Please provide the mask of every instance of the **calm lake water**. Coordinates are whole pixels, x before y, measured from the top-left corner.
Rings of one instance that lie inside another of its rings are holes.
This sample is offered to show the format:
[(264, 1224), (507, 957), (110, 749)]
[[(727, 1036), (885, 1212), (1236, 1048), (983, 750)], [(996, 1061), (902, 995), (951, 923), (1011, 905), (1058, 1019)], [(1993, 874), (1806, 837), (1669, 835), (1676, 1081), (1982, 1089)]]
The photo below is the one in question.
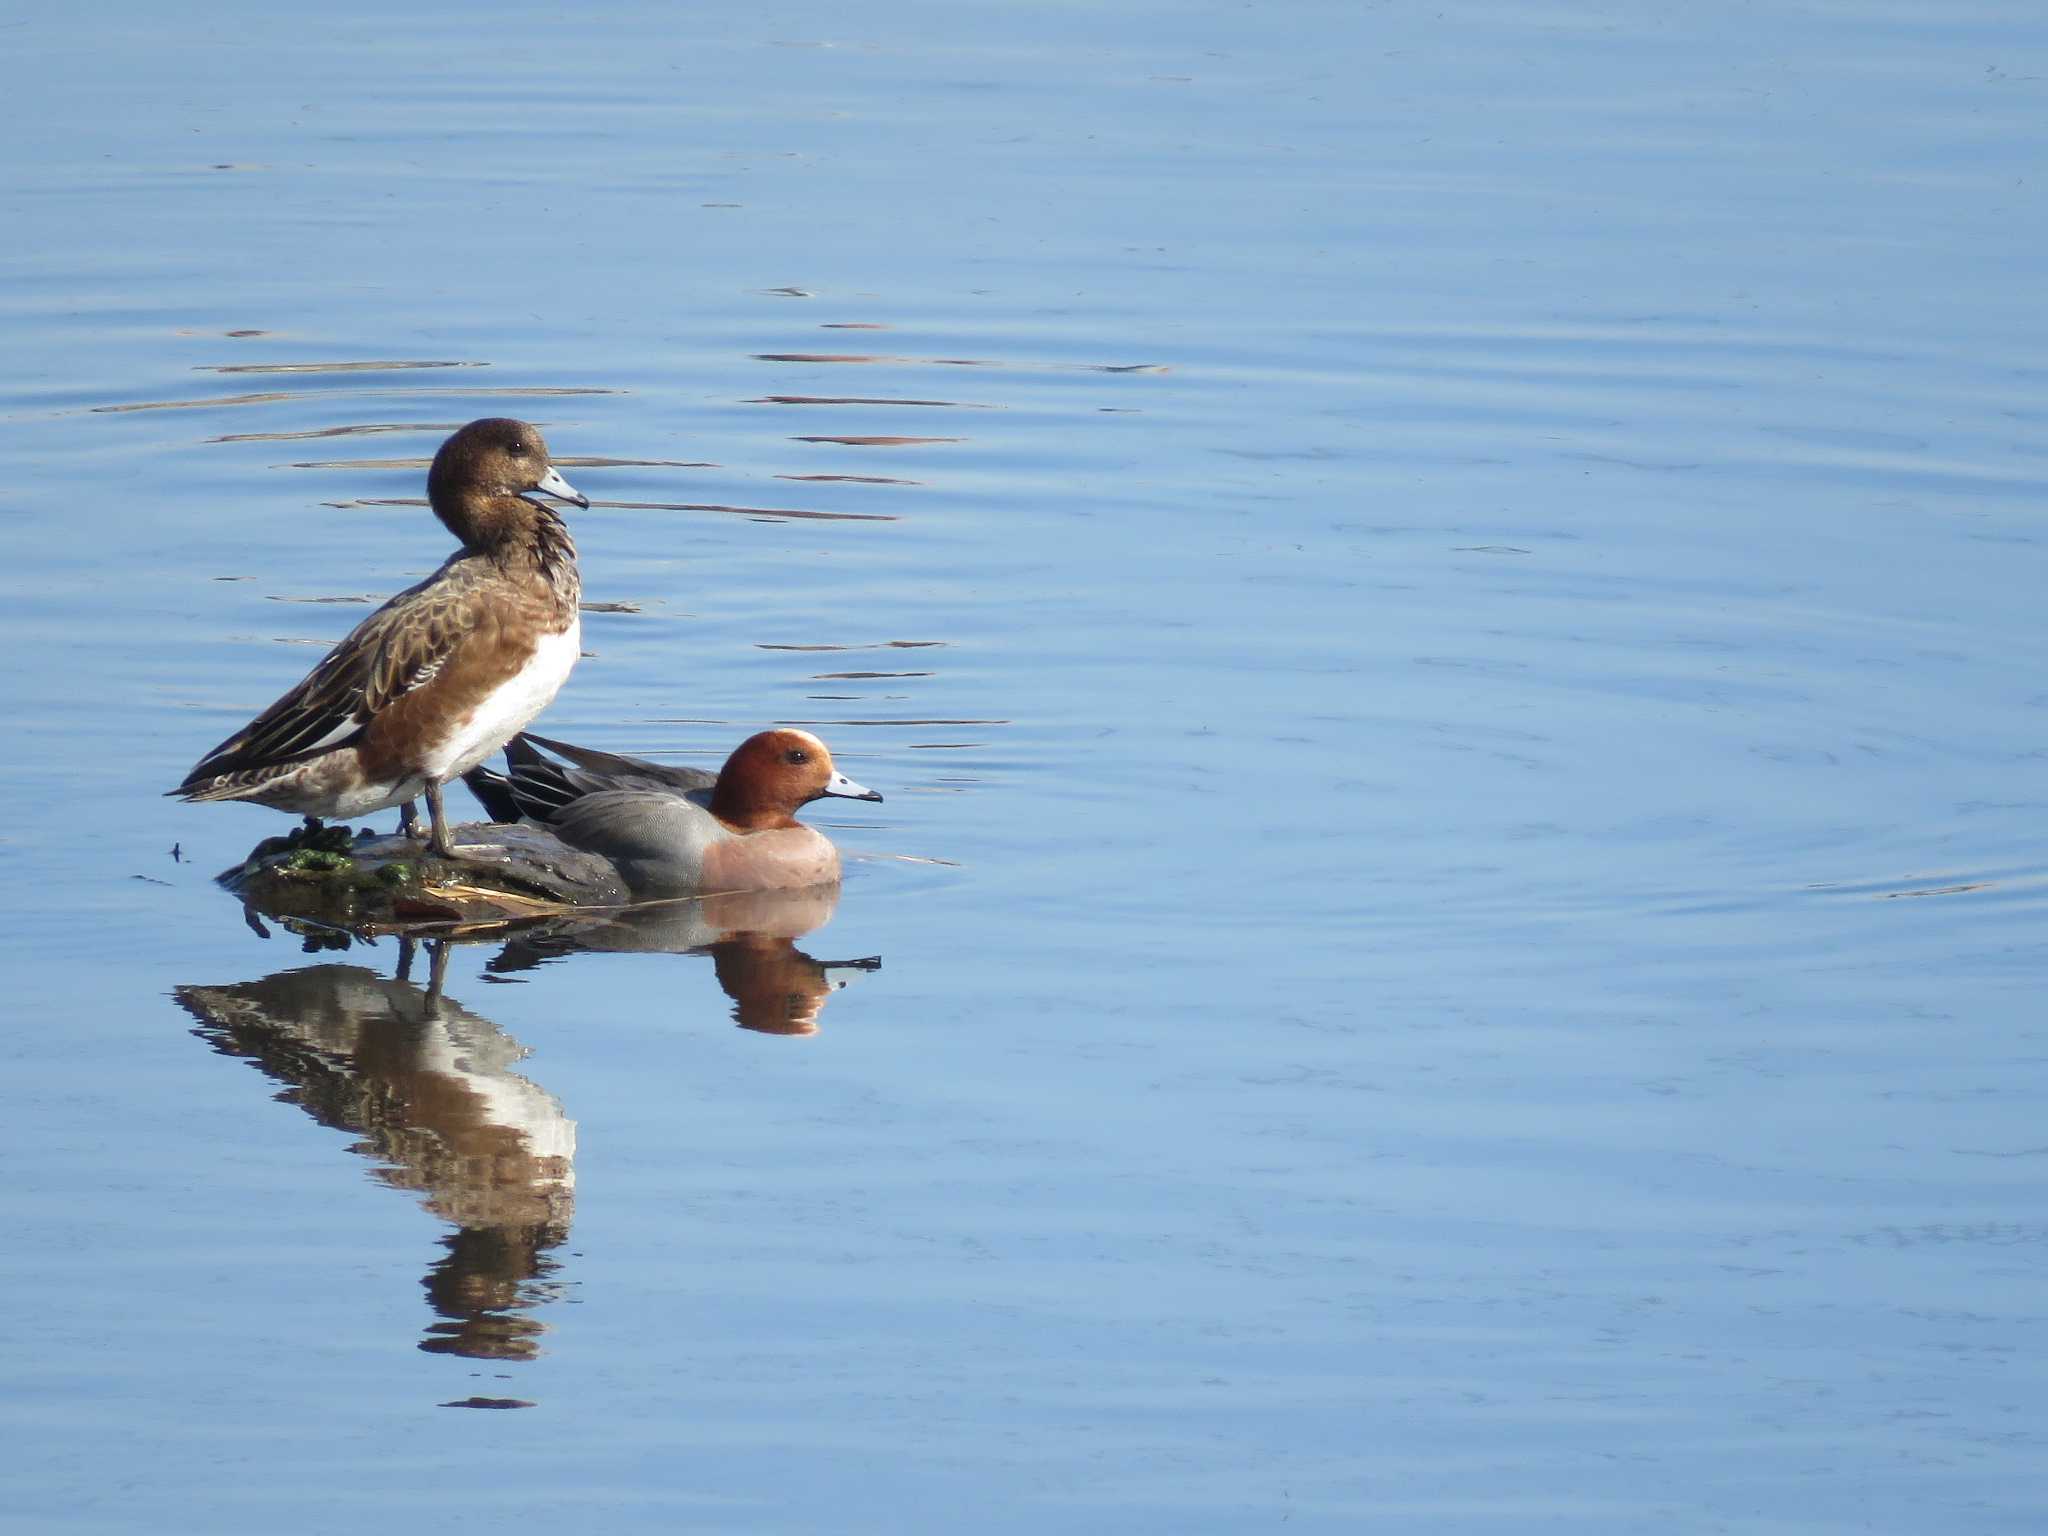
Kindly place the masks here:
[[(2023, 3), (1016, 5), (426, 7), (368, 1), (313, 20), (279, 6), (19, 8), (0, 23), (12, 98), (0, 136), (0, 473), (5, 1137), (0, 1530), (61, 1533), (401, 1528), (768, 1531), (2036, 1532), (2048, 1525), (2048, 1282), (2044, 590), (2048, 16)], [(837, 909), (712, 956), (689, 924), (617, 925), (581, 943), (327, 949), (251, 925), (211, 880), (283, 817), (159, 798), (201, 752), (299, 676), (365, 609), (442, 559), (421, 465), (450, 427), (486, 413), (536, 419), (580, 489), (588, 656), (542, 726), (573, 741), (701, 763), (771, 721), (809, 724), (888, 802), (820, 815), (851, 861)]]

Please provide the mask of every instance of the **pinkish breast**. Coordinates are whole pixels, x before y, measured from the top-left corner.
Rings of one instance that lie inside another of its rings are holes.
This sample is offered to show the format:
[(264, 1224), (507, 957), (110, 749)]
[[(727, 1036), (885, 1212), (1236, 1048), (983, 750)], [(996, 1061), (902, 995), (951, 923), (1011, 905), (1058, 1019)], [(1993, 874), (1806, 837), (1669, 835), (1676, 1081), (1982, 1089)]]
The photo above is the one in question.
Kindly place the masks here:
[(738, 835), (718, 841), (704, 849), (702, 887), (707, 892), (790, 889), (835, 883), (840, 879), (840, 863), (836, 849), (824, 836), (809, 827), (796, 826)]

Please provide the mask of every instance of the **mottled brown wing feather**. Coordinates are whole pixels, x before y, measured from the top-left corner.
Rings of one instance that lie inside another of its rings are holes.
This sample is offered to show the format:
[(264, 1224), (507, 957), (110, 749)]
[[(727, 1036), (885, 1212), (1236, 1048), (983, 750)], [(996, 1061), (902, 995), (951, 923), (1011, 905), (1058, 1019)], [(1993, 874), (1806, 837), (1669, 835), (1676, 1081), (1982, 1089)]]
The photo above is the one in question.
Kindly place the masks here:
[(308, 676), (245, 727), (200, 759), (176, 793), (190, 792), (221, 776), (264, 769), (346, 745), (381, 708), (432, 679), (481, 617), (478, 585), (445, 568), (434, 577), (396, 596), (355, 628)]

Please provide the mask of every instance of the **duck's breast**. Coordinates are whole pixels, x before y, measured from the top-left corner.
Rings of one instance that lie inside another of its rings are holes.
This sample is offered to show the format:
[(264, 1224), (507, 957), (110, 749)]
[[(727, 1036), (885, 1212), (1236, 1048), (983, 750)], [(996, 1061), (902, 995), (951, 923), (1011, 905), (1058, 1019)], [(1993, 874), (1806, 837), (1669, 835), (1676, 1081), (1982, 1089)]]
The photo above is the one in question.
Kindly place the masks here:
[(481, 696), (441, 749), (445, 764), (430, 764), (440, 778), (453, 778), (475, 767), (539, 715), (558, 693), (580, 655), (580, 615), (573, 615), (566, 629), (536, 638), (529, 657)]
[(707, 891), (750, 891), (798, 889), (835, 883), (840, 879), (840, 858), (831, 842), (812, 828), (800, 825), (730, 836), (707, 847), (702, 860), (702, 888)]

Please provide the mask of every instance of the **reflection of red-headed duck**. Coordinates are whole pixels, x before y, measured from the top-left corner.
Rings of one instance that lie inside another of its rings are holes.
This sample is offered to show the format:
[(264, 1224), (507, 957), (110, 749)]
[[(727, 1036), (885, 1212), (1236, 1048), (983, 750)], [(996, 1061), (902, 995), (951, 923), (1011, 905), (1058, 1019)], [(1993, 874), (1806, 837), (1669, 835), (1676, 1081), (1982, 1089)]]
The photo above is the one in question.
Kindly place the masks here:
[(733, 1018), (740, 1027), (768, 1034), (801, 1036), (817, 1034), (819, 1014), (833, 993), (846, 987), (854, 977), (880, 968), (878, 957), (844, 962), (821, 962), (795, 947), (791, 940), (743, 931), (708, 946), (720, 986), (733, 1001)]
[(390, 600), (356, 627), (306, 678), (242, 729), (208, 753), (172, 793), (190, 801), (244, 800), (311, 817), (356, 817), (393, 806), (406, 807), (424, 792), (432, 818), (431, 848), (453, 857), (442, 805), (441, 785), (474, 767), (527, 724), (553, 699), (579, 655), (579, 578), (574, 545), (559, 515), (523, 493), (534, 491), (589, 506), (552, 467), (542, 435), (529, 424), (506, 417), (470, 422), (437, 451), (428, 478), (429, 504), (462, 545), (431, 577)]
[(732, 1017), (743, 1028), (778, 1035), (817, 1034), (820, 1013), (831, 996), (855, 979), (880, 969), (880, 957), (819, 961), (793, 942), (822, 927), (834, 914), (840, 891), (835, 884), (797, 889), (714, 894), (687, 900), (662, 900), (590, 914), (572, 914), (514, 934), (486, 969), (493, 974), (511, 974), (577, 952), (698, 954), (711, 956), (719, 985), (733, 1001)]
[(739, 744), (718, 773), (660, 765), (521, 733), (506, 745), (509, 777), (478, 769), (465, 779), (495, 820), (525, 819), (547, 825), (563, 843), (609, 859), (635, 897), (791, 889), (835, 883), (841, 874), (838, 852), (822, 834), (794, 819), (796, 810), (822, 796), (880, 801), (883, 797), (840, 774), (823, 742), (806, 731), (786, 728), (759, 733)]

